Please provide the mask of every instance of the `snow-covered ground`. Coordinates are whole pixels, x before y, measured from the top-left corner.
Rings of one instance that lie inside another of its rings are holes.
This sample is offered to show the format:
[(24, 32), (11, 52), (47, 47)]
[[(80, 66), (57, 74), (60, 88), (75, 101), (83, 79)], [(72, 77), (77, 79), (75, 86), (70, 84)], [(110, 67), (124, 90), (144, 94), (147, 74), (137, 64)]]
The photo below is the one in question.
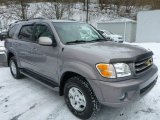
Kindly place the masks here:
[(0, 47), (4, 47), (4, 41), (0, 41)]
[(4, 45), (4, 41), (0, 41), (0, 53), (5, 50)]
[[(1, 67), (0, 70), (0, 120), (78, 120), (68, 109), (64, 101), (64, 98), (59, 96), (58, 93), (51, 90), (39, 84), (28, 78), (21, 79), (21, 80), (14, 80), (10, 73), (9, 68)], [(159, 120), (160, 118), (160, 79), (158, 79), (158, 81), (154, 88), (143, 98), (141, 100), (123, 107), (121, 108), (115, 108), (103, 107), (101, 111), (92, 119), (97, 120)], [(154, 53), (154, 61), (156, 65), (160, 68), (160, 61), (159, 63), (160, 57), (160, 43), (144, 43), (142, 44), (136, 44), (151, 49)]]

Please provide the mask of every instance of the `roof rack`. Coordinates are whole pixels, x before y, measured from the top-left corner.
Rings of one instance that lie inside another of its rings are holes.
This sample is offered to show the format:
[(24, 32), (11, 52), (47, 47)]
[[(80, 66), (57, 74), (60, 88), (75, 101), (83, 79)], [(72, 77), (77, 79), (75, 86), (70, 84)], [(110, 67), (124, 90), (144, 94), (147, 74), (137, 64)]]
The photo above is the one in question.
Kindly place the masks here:
[(38, 18), (33, 18), (27, 19), (27, 21), (31, 20), (35, 20), (39, 19), (46, 20), (48, 18), (40, 17), (36, 17)]
[(23, 22), (24, 21), (37, 20), (44, 20), (48, 18), (38, 17), (36, 18), (32, 18), (24, 20), (19, 20), (13, 23)]
[(71, 21), (77, 21), (74, 19), (67, 19)]
[[(15, 23), (22, 22), (23, 21), (27, 21), (25, 20), (19, 20), (14, 22)], [(12, 24), (13, 24), (13, 23), (12, 22)]]

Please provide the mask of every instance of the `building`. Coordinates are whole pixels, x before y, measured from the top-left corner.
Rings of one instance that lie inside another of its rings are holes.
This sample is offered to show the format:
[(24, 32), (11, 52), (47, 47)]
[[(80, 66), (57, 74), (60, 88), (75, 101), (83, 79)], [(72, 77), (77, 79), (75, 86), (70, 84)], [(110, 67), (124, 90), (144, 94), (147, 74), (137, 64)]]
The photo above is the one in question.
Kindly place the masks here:
[(147, 11), (139, 12), (137, 18), (137, 29), (136, 38), (136, 42), (160, 42), (160, 10), (154, 10), (152, 11)]

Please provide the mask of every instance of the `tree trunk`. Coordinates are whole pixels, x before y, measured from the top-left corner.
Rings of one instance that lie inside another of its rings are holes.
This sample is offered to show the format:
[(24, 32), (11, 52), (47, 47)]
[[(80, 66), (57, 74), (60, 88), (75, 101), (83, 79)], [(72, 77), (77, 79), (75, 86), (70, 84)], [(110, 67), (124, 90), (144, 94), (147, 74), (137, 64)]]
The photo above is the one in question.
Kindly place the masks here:
[(24, 20), (26, 19), (25, 14), (25, 6), (22, 0), (20, 3), (21, 5), (22, 10), (21, 8), (22, 15), (21, 19)]

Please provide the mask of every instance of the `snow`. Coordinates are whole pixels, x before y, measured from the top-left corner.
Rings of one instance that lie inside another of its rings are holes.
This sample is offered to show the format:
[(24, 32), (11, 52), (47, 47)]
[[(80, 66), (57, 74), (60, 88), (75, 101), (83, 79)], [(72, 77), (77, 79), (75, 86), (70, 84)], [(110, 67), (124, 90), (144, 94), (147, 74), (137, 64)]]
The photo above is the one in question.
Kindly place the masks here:
[(0, 47), (3, 47), (4, 45), (4, 41), (0, 41)]
[[(133, 22), (135, 21), (127, 18), (121, 17), (120, 16), (115, 14), (114, 11), (114, 10), (107, 9), (107, 11), (103, 10), (101, 11), (99, 7), (99, 4), (95, 4), (91, 3), (89, 6), (89, 23), (96, 27), (98, 21), (99, 22)], [(49, 3), (47, 2), (39, 2), (37, 3), (30, 3), (28, 9), (27, 14), (28, 12), (28, 18), (39, 17), (55, 18), (55, 16), (51, 14), (53, 14), (53, 7), (52, 10), (50, 5), (46, 5)], [(20, 19), (16, 12), (12, 10), (14, 6), (15, 5), (11, 6), (7, 9), (6, 10), (6, 6), (0, 6), (0, 7), (3, 11), (5, 14), (0, 16), (1, 21), (2, 23), (2, 27), (6, 30), (7, 27), (8, 29), (8, 25), (9, 25)], [(62, 19), (74, 19), (78, 21), (86, 21), (86, 11), (83, 11), (83, 4), (78, 2), (78, 3), (73, 4), (73, 10), (71, 7), (71, 13), (68, 17), (68, 11), (65, 11), (63, 16)], [(47, 10), (45, 11), (44, 12), (44, 7)], [(18, 7), (17, 8), (19, 11)]]
[(113, 23), (126, 22), (137, 22), (134, 20), (122, 17), (120, 17), (118, 18), (114, 19), (116, 18), (102, 18), (101, 17), (100, 22), (97, 23)]
[[(51, 90), (34, 81), (29, 78), (25, 78), (20, 80), (14, 80), (10, 73), (9, 68), (0, 66), (0, 71), (0, 119), (3, 120), (80, 120), (74, 116), (69, 110), (65, 104), (63, 96), (62, 97), (58, 95), (58, 93)], [(159, 120), (160, 116), (160, 79), (158, 79), (157, 83), (153, 89), (144, 97), (141, 100), (120, 108), (116, 108), (102, 107), (102, 109), (97, 115), (92, 118), (94, 120), (150, 120)], [(159, 49), (160, 43), (145, 43), (137, 44), (139, 43), (134, 43), (135, 45), (139, 45), (148, 49), (152, 50), (154, 53), (154, 61), (156, 65), (160, 68), (160, 53)]]
[(0, 54), (4, 54), (5, 49), (4, 46), (4, 41), (0, 41)]

